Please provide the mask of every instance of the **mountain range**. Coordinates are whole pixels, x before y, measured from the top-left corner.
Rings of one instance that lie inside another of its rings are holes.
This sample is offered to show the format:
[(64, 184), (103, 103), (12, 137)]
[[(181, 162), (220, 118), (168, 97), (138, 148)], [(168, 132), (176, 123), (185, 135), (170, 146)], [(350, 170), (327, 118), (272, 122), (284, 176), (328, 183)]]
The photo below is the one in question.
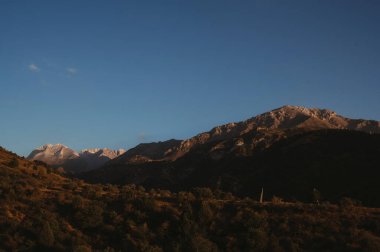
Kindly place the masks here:
[(308, 108), (297, 106), (284, 106), (239, 122), (224, 124), (185, 140), (170, 139), (166, 141), (140, 144), (126, 151), (122, 150), (96, 149), (84, 150), (78, 153), (63, 145), (46, 145), (34, 150), (27, 159), (42, 161), (55, 167), (63, 167), (68, 171), (89, 182), (98, 183), (125, 184), (130, 183), (142, 185), (147, 188), (163, 188), (175, 191), (186, 190), (196, 187), (208, 187), (218, 190), (233, 192), (234, 194), (251, 196), (259, 193), (263, 186), (267, 197), (280, 196), (289, 199), (309, 200), (312, 190), (319, 190), (326, 199), (333, 201), (346, 196), (357, 198), (370, 205), (380, 205), (380, 201), (367, 191), (380, 190), (376, 180), (380, 174), (377, 168), (380, 161), (380, 121), (346, 118), (328, 109)]
[(372, 133), (380, 133), (380, 122), (372, 120), (355, 119), (351, 119), (338, 115), (333, 111), (325, 109), (308, 108), (297, 106), (285, 106), (256, 116), (244, 121), (234, 123), (230, 123), (216, 127), (207, 132), (204, 132), (185, 140), (176, 140), (172, 139), (167, 141), (155, 143), (141, 144), (129, 150), (124, 154), (109, 163), (116, 164), (126, 164), (168, 160), (171, 161), (175, 160), (201, 145), (210, 147), (206, 152), (214, 159), (218, 159), (227, 154), (233, 153), (243, 155), (250, 155), (254, 151), (268, 147), (275, 142), (296, 132), (308, 131), (322, 129), (345, 129), (361, 131)]
[(64, 145), (60, 144), (47, 144), (33, 150), (28, 156), (27, 159), (32, 160), (36, 160), (41, 161), (55, 168), (60, 167), (64, 168), (66, 172), (76, 173), (98, 168), (104, 164), (108, 161), (116, 157), (125, 153), (125, 149), (113, 150), (106, 148), (85, 149), (77, 152)]
[(106, 163), (100, 168), (81, 174), (80, 177), (91, 182), (114, 183), (118, 184), (133, 183), (149, 188), (164, 188), (172, 190), (185, 190), (196, 187), (209, 187), (238, 194), (251, 196), (259, 193), (264, 186), (268, 197), (275, 195), (289, 199), (293, 198), (307, 200), (314, 188), (321, 191), (328, 200), (335, 200), (344, 196), (350, 196), (362, 199), (369, 204), (379, 204), (366, 194), (369, 187), (379, 189), (373, 178), (379, 177), (377, 166), (380, 162), (380, 122), (372, 120), (352, 119), (341, 116), (330, 110), (292, 106), (285, 106), (240, 122), (222, 125), (185, 140), (170, 140), (162, 142), (140, 144)]

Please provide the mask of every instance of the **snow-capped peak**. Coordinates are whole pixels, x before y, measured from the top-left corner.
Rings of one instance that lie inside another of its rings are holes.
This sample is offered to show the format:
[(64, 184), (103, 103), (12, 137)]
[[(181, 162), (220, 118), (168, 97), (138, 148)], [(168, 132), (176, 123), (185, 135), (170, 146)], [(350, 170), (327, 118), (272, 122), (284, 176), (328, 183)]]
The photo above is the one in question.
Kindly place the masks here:
[(79, 153), (81, 156), (90, 155), (96, 155), (100, 157), (102, 156), (105, 157), (112, 159), (126, 152), (126, 150), (122, 149), (117, 150), (113, 150), (108, 148), (94, 148), (92, 149), (85, 149), (80, 151)]
[[(106, 148), (100, 148), (82, 149), (79, 153), (72, 149), (62, 144), (46, 144), (39, 147), (32, 151), (28, 157), (28, 159), (33, 160), (37, 160), (42, 161), (50, 165), (55, 166), (62, 166), (73, 172), (93, 169), (97, 168), (102, 165), (109, 160), (113, 159), (126, 152), (124, 149), (114, 150)], [(73, 165), (76, 167), (69, 167)]]
[(32, 151), (28, 157), (28, 159), (35, 160), (39, 160), (51, 165), (60, 164), (68, 160), (74, 159), (79, 157), (79, 154), (75, 151), (62, 144), (46, 144)]

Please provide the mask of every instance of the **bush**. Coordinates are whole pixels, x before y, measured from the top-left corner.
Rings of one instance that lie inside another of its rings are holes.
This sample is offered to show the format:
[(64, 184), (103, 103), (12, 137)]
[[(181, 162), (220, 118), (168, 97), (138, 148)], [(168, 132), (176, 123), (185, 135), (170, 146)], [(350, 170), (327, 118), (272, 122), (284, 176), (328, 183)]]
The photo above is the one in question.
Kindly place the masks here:
[(79, 226), (86, 229), (87, 228), (94, 228), (98, 226), (102, 223), (103, 223), (103, 210), (100, 206), (94, 205), (85, 208), (79, 209), (75, 215), (75, 219)]
[(49, 222), (45, 221), (42, 226), (39, 236), (39, 240), (42, 245), (47, 247), (51, 247), (54, 243), (55, 238), (54, 235), (53, 231), (51, 229)]
[(212, 242), (206, 238), (200, 235), (197, 235), (193, 237), (191, 243), (192, 247), (192, 251), (205, 252), (216, 252), (218, 251), (218, 247)]
[(283, 199), (279, 197), (275, 196), (273, 196), (271, 200), (272, 203), (275, 204), (279, 204), (283, 203)]
[(17, 168), (19, 166), (19, 162), (17, 158), (13, 157), (9, 163), (8, 166), (12, 168)]
[(198, 188), (194, 188), (192, 191), (196, 198), (201, 199), (209, 199), (214, 198), (214, 195), (211, 189), (209, 188), (200, 188), (196, 187)]
[(351, 198), (346, 197), (342, 198), (339, 202), (339, 206), (343, 208), (351, 208), (357, 206), (361, 206), (361, 202), (357, 200)]
[(47, 175), (47, 171), (46, 167), (39, 166), (38, 169), (38, 173), (40, 177), (45, 177)]

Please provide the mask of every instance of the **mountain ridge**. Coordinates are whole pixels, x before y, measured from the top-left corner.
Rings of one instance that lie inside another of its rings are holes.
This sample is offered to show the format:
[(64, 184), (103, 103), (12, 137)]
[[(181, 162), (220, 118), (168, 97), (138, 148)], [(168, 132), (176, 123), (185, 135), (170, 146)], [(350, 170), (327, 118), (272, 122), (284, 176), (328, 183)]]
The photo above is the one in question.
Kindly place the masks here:
[(29, 154), (27, 158), (29, 160), (36, 160), (44, 162), (49, 165), (53, 167), (63, 167), (66, 171), (75, 173), (89, 170), (98, 168), (106, 162), (126, 152), (124, 149), (114, 150), (107, 148), (102, 148), (84, 149), (78, 152), (62, 144), (58, 143), (59, 144), (46, 144), (42, 146), (38, 147)]
[[(139, 163), (144, 162), (166, 160), (173, 161), (177, 159), (190, 151), (193, 147), (214, 141), (219, 141), (236, 138), (236, 142), (238, 146), (247, 145), (244, 141), (242, 136), (248, 133), (255, 133), (256, 139), (248, 143), (257, 146), (264, 145), (267, 147), (284, 135), (282, 131), (290, 129), (310, 130), (327, 129), (325, 128), (335, 129), (346, 129), (362, 131), (370, 133), (380, 133), (380, 122), (372, 120), (356, 119), (352, 119), (344, 117), (329, 109), (308, 108), (300, 106), (286, 105), (258, 115), (242, 121), (228, 123), (214, 127), (208, 131), (203, 132), (184, 140), (176, 140), (172, 139), (167, 141), (141, 144), (127, 151), (122, 155), (110, 162)], [(155, 154), (147, 153), (150, 148), (155, 149)], [(157, 150), (160, 146), (163, 149)], [(158, 151), (162, 155), (157, 155)]]
[(215, 160), (221, 159), (226, 155), (249, 156), (256, 151), (270, 147), (273, 143), (297, 133), (307, 131), (325, 129), (345, 129), (375, 133), (380, 133), (380, 122), (372, 120), (352, 119), (339, 115), (331, 109), (308, 108), (300, 106), (285, 105), (267, 112), (262, 113), (242, 121), (223, 124), (184, 140), (171, 139), (166, 141), (147, 143), (142, 143), (128, 150), (112, 150), (104, 148), (85, 149), (77, 152), (62, 144), (47, 144), (32, 151), (28, 158), (43, 161), (56, 167), (63, 166), (70, 172), (84, 172), (102, 167), (104, 165), (117, 165), (140, 164), (158, 161), (165, 161), (172, 162), (178, 159), (201, 146), (209, 146), (208, 150), (202, 148), (205, 153)]

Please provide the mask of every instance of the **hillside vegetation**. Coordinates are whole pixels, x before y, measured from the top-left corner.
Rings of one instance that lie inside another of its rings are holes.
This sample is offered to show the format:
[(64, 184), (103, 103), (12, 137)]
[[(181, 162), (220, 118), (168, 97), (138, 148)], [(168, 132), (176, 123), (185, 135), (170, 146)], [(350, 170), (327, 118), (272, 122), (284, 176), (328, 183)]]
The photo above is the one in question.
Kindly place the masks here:
[(316, 194), (315, 203), (307, 204), (298, 202), (288, 203), (275, 197), (260, 204), (253, 198), (238, 198), (230, 193), (204, 188), (194, 188), (190, 191), (174, 193), (160, 189), (146, 191), (143, 187), (130, 184), (121, 186), (93, 184), (87, 184), (80, 180), (66, 178), (42, 163), (28, 161), (0, 148), (0, 248), (5, 251), (239, 251), (380, 251), (380, 210), (358, 206), (351, 199), (341, 199), (339, 206), (321, 202)]

